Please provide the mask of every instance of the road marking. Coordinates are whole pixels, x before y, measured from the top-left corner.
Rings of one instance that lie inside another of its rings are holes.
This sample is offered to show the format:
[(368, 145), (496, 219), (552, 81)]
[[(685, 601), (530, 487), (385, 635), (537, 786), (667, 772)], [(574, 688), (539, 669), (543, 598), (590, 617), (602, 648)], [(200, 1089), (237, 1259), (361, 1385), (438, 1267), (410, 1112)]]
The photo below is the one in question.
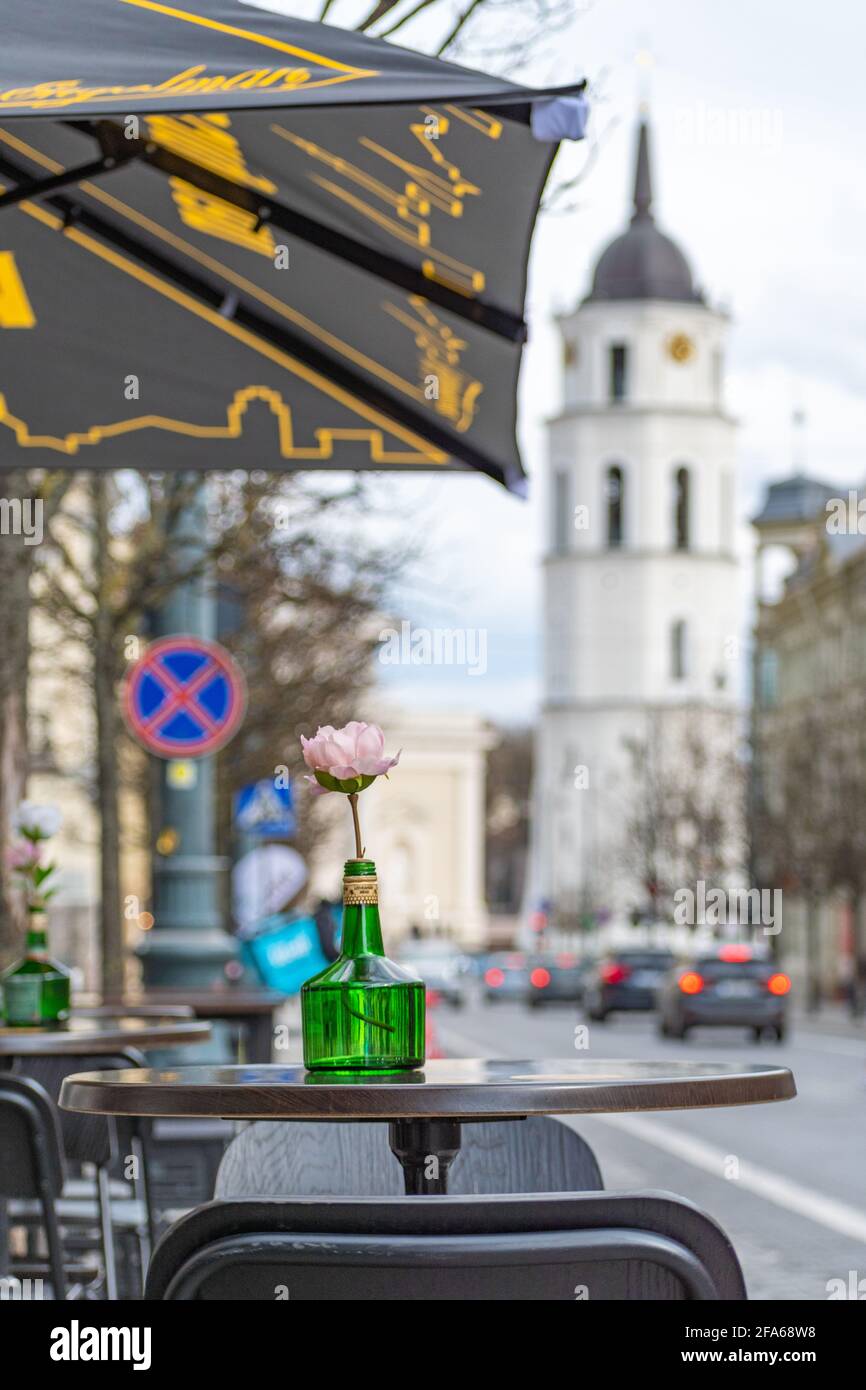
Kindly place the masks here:
[[(866, 1212), (826, 1196), (779, 1173), (741, 1158), (738, 1179), (729, 1181), (773, 1203), (847, 1237), (866, 1243)], [(731, 1157), (724, 1150), (686, 1133), (679, 1129), (642, 1116), (628, 1115), (597, 1115), (593, 1118), (620, 1129), (649, 1144), (723, 1180), (726, 1164)]]
[[(706, 1172), (846, 1237), (866, 1244), (866, 1211), (828, 1197), (779, 1173), (744, 1159), (739, 1159), (739, 1176), (736, 1181), (725, 1179), (725, 1167), (731, 1155), (720, 1148), (670, 1125), (638, 1115), (597, 1114), (585, 1117), (616, 1127), (642, 1141)], [(449, 1025), (446, 1032), (456, 1045), (470, 1049), (466, 1055), (505, 1057), (502, 1052), (452, 1031)], [(561, 1121), (576, 1129), (580, 1126), (581, 1116), (557, 1116)]]

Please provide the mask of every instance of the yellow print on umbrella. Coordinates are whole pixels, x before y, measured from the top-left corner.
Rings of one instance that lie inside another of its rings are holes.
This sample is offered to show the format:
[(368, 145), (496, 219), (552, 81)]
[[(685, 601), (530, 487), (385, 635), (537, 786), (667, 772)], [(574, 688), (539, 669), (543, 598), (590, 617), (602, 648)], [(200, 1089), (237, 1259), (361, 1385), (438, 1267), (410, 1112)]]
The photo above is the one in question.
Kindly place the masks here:
[[(159, 146), (236, 184), (269, 195), (276, 193), (277, 187), (269, 178), (252, 174), (248, 168), (241, 147), (229, 130), (230, 118), (223, 112), (204, 116), (188, 115), (178, 117), (162, 115), (149, 117), (147, 123), (150, 136)], [(275, 252), (275, 242), (267, 226), (258, 226), (255, 215), (181, 178), (172, 176), (169, 180), (172, 196), (182, 221), (193, 229), (272, 258)]]
[(462, 369), (460, 359), (468, 344), (441, 321), (426, 299), (413, 295), (408, 299), (415, 316), (389, 301), (384, 303), (384, 310), (412, 332), (419, 355), (418, 369), (422, 385), (433, 387), (431, 398), (436, 412), (447, 418), (459, 433), (465, 432), (474, 420), (479, 396), (483, 389), (483, 385)]
[(0, 328), (31, 328), (35, 326), (36, 320), (31, 304), (16, 264), (14, 253), (4, 250), (0, 255)]
[(450, 131), (449, 117), (435, 113), (438, 124), (435, 141), (424, 135), (424, 123), (413, 123), (409, 129), (423, 144), (431, 166), (409, 160), (368, 137), (359, 137), (359, 143), (402, 177), (402, 186), (396, 188), (345, 158), (282, 126), (272, 125), (271, 130), (329, 171), (330, 177), (319, 173), (309, 173), (313, 182), (375, 224), (389, 236), (420, 252), (422, 275), (469, 298), (481, 294), (486, 282), (483, 270), (454, 258), (434, 245), (431, 223), (433, 211), (459, 221), (467, 199), (481, 196), (480, 186), (466, 178), (438, 147), (438, 140)]
[(378, 75), (353, 68), (319, 77), (307, 66), (247, 69), (237, 73), (209, 73), (204, 63), (189, 67), (158, 84), (110, 85), (88, 85), (77, 78), (50, 80), (0, 91), (0, 110), (23, 111), (48, 110), (100, 103), (117, 106), (120, 99), (136, 108), (144, 103), (172, 97), (230, 93), (234, 91), (266, 91), (275, 95), (284, 95), (301, 88), (308, 90)]

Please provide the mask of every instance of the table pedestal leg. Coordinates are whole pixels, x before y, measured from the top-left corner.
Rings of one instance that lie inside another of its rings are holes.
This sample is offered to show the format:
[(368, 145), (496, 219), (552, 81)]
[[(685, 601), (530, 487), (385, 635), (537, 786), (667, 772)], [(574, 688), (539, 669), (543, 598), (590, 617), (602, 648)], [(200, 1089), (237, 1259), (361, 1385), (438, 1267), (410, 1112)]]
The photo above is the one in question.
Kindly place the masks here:
[(447, 1192), (448, 1168), (461, 1147), (461, 1126), (459, 1121), (450, 1119), (400, 1120), (389, 1123), (389, 1146), (403, 1167), (406, 1194), (413, 1195), (443, 1194)]

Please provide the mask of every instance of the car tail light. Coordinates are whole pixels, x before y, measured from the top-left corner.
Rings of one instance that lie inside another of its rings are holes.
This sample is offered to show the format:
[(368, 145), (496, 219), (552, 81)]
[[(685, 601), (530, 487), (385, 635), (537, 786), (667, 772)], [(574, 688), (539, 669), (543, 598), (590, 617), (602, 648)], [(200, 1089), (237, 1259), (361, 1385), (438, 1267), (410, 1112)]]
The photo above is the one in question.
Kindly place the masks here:
[(719, 960), (729, 963), (742, 963), (750, 961), (753, 956), (752, 949), (746, 945), (733, 943), (720, 948), (718, 955)]
[(426, 991), (426, 1005), (428, 1009), (437, 1008), (441, 1002), (441, 996), (437, 991), (428, 988)]
[(770, 993), (777, 996), (782, 996), (787, 994), (791, 988), (791, 980), (786, 974), (779, 972), (771, 975), (767, 982), (767, 987)]
[(531, 984), (535, 987), (541, 989), (549, 985), (551, 979), (550, 972), (545, 968), (541, 967), (537, 967), (532, 970), (530, 977)]
[(704, 981), (700, 974), (694, 971), (687, 971), (679, 978), (679, 987), (682, 992), (688, 995), (695, 995), (701, 992), (704, 987)]
[(624, 982), (629, 976), (631, 972), (629, 967), (619, 963), (614, 962), (602, 966), (600, 973), (603, 983), (608, 984), (616, 984)]
[(493, 988), (500, 987), (504, 982), (504, 974), (502, 970), (498, 968), (490, 968), (485, 973), (485, 981), (487, 985)]

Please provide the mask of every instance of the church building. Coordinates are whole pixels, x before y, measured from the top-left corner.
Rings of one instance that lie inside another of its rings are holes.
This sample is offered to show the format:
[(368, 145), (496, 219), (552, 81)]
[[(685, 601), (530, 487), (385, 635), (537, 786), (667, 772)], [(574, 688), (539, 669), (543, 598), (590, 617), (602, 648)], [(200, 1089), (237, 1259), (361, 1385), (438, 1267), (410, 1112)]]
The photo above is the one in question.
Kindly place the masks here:
[(639, 125), (630, 223), (600, 254), (586, 299), (561, 319), (564, 404), (550, 424), (543, 602), (543, 703), (537, 740), (532, 894), (562, 927), (574, 926), (587, 912), (623, 922), (644, 911), (653, 892), (627, 828), (637, 798), (647, 795), (635, 773), (636, 757), (672, 713), (692, 726), (707, 719), (733, 737), (738, 691), (739, 572), (735, 551), (735, 423), (725, 409), (723, 394), (727, 316), (707, 303), (679, 246), (656, 226), (648, 123)]

